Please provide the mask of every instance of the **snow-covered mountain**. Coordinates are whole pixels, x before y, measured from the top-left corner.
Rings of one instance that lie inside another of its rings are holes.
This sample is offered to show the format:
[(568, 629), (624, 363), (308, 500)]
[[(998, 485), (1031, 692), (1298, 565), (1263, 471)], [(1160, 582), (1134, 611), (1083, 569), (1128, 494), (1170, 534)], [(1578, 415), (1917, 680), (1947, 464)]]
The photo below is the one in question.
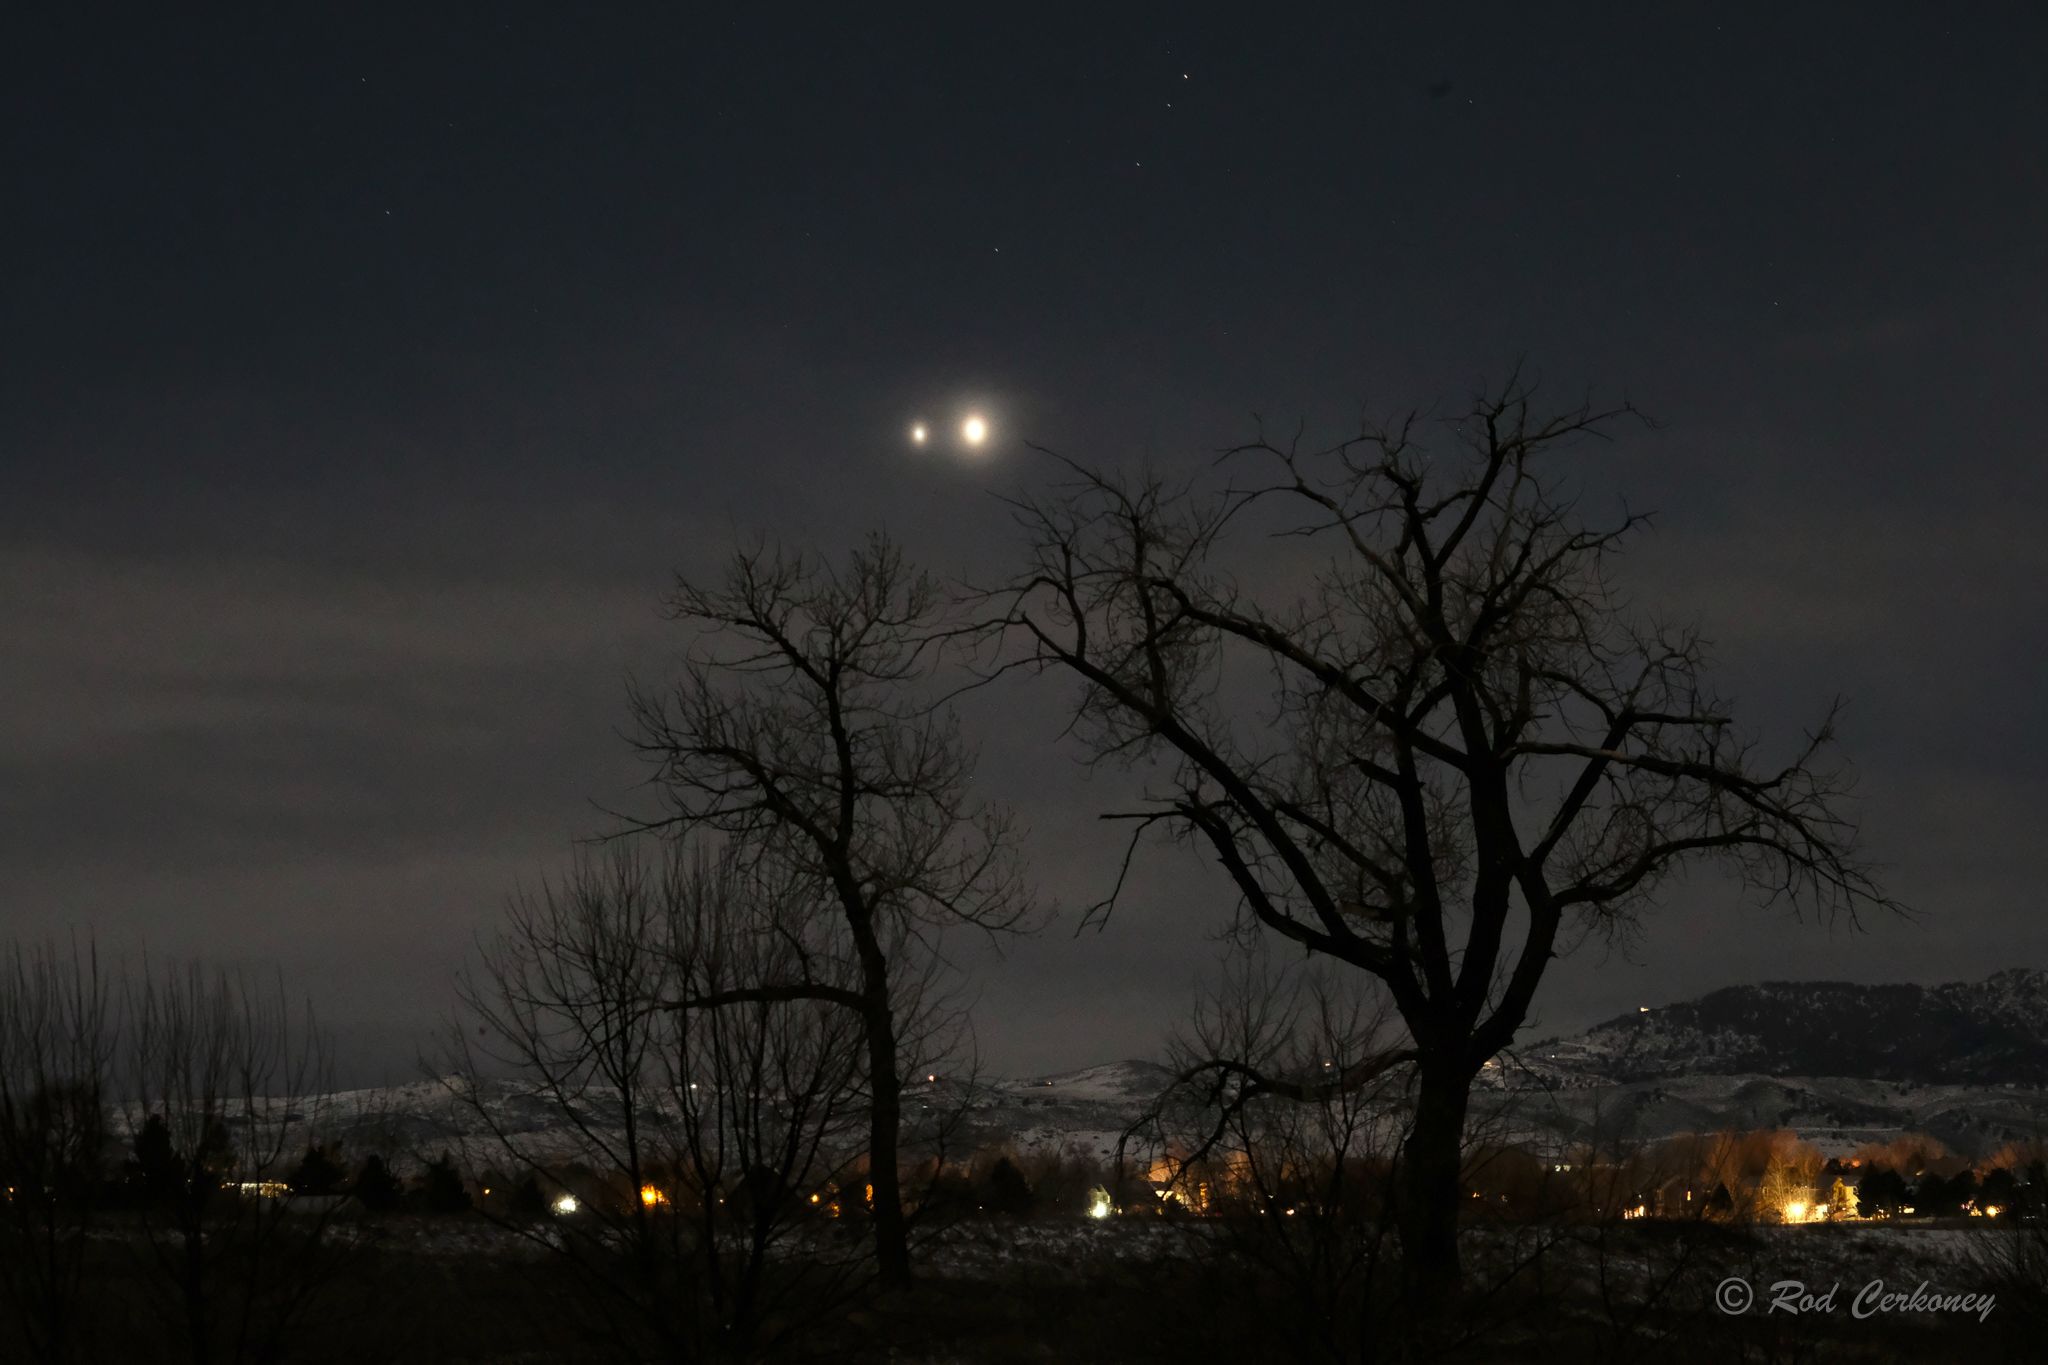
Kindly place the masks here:
[[(1577, 1036), (1524, 1045), (1485, 1068), (1472, 1109), (1475, 1138), (1556, 1147), (1732, 1129), (1787, 1128), (1837, 1153), (1906, 1132), (1927, 1133), (1965, 1152), (1988, 1152), (2005, 1142), (2048, 1137), (2048, 972), (2010, 969), (1978, 982), (1934, 986), (1777, 983), (1734, 987), (1604, 1022)], [(904, 1097), (913, 1122), (923, 1107), (962, 1115), (955, 1149), (1003, 1146), (1030, 1153), (1108, 1159), (1122, 1135), (1168, 1086), (1169, 1073), (1156, 1063), (1132, 1060), (1022, 1080), (935, 1075), (913, 1078)], [(555, 1104), (512, 1081), (487, 1081), (477, 1104), (458, 1086), (424, 1080), (407, 1086), (330, 1096), (315, 1102), (337, 1135), (406, 1158), (449, 1148), (481, 1153), (506, 1133), (530, 1153), (573, 1155), (581, 1143), (576, 1127)], [(605, 1126), (595, 1103), (588, 1117)]]
[(1009, 1146), (1022, 1152), (1066, 1155), (1104, 1161), (1111, 1159), (1125, 1130), (1150, 1108), (1172, 1079), (1164, 1066), (1140, 1060), (1128, 1060), (1035, 1078), (991, 1081), (978, 1089), (966, 1114), (968, 1134), (972, 1141), (989, 1146)]
[(1695, 1000), (1634, 1012), (1595, 1026), (1576, 1038), (1546, 1041), (1526, 1049), (1533, 1059), (1564, 1071), (1618, 1083), (1690, 1075), (1833, 1076), (1932, 1085), (2048, 1085), (2048, 971), (2012, 968), (1978, 982), (1937, 985), (1857, 985), (1839, 982), (1771, 983), (1723, 988)]
[[(408, 1169), (446, 1149), (473, 1165), (488, 1163), (507, 1141), (530, 1158), (567, 1161), (586, 1158), (592, 1133), (617, 1141), (619, 1121), (605, 1088), (595, 1085), (566, 1111), (562, 1102), (512, 1078), (483, 1079), (474, 1090), (460, 1079), (446, 1078), (304, 1098), (293, 1103), (328, 1138), (356, 1150), (378, 1150)], [(1155, 1063), (1133, 1060), (1034, 1078), (992, 1079), (933, 1073), (908, 1079), (904, 1095), (905, 1115), (915, 1131), (928, 1113), (959, 1116), (951, 1142), (956, 1148), (1008, 1146), (1027, 1151), (1103, 1159), (1111, 1156), (1122, 1133), (1167, 1088), (1169, 1073)], [(657, 1125), (660, 1115), (643, 1111), (642, 1124)]]

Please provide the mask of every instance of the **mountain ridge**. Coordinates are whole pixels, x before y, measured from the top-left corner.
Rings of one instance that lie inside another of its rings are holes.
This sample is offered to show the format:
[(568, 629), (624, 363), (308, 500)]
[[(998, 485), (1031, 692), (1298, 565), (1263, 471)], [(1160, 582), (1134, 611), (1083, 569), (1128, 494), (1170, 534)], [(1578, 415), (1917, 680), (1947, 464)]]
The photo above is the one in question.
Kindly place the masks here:
[[(1774, 981), (1718, 988), (1701, 996), (1608, 1019), (1572, 1036), (1523, 1045), (1480, 1071), (1472, 1111), (1499, 1136), (1559, 1150), (1624, 1133), (1639, 1139), (1725, 1129), (1788, 1128), (1836, 1155), (1907, 1132), (1926, 1132), (1962, 1151), (1979, 1153), (2048, 1134), (2048, 971), (2015, 967), (1976, 981), (1933, 985)], [(960, 1106), (969, 1143), (1112, 1160), (1124, 1131), (1154, 1104), (1172, 1076), (1155, 1060), (1127, 1058), (1021, 1078), (919, 1075), (905, 1092), (907, 1104)], [(553, 1102), (510, 1077), (487, 1080), (474, 1097), (453, 1077), (323, 1097), (345, 1127), (389, 1151), (425, 1155), (446, 1146), (491, 1146), (496, 1133), (510, 1134), (531, 1151), (573, 1154), (581, 1139)]]
[(1718, 988), (1701, 996), (1607, 1019), (1572, 1037), (1547, 1039), (1519, 1050), (1563, 1072), (1623, 1083), (1686, 1075), (1834, 1076), (1919, 1084), (2048, 1084), (2048, 970), (2020, 967), (2002, 970), (1978, 981), (1937, 984), (1771, 981)]

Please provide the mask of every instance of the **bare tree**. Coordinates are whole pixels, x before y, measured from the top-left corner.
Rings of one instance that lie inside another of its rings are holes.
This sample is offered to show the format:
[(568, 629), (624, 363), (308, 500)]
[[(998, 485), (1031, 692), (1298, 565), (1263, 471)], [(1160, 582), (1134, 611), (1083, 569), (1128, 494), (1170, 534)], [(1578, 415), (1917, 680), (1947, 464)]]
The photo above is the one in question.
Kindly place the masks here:
[[(903, 1079), (899, 979), (925, 972), (946, 929), (965, 925), (991, 933), (1018, 928), (1028, 910), (1006, 815), (970, 794), (973, 758), (953, 714), (935, 699), (944, 600), (933, 579), (908, 567), (896, 547), (877, 536), (839, 568), (768, 548), (737, 552), (715, 587), (680, 580), (669, 602), (670, 616), (699, 632), (685, 675), (670, 689), (633, 691), (634, 742), (652, 764), (670, 812), (642, 827), (713, 833), (730, 842), (758, 876), (788, 889), (809, 912), (784, 930), (784, 952), (764, 979), (727, 988), (726, 999), (822, 1001), (854, 1011), (861, 1025), (871, 1113), (868, 1142), (876, 1254), (884, 1286), (907, 1284), (910, 1270), (900, 1153)], [(843, 960), (854, 968), (844, 982), (826, 968)]]
[(193, 1364), (280, 1359), (353, 1250), (331, 1235), (332, 1203), (310, 1213), (286, 1199), (290, 1169), (320, 1128), (324, 1051), (309, 1012), (296, 1018), (280, 983), (267, 986), (233, 972), (194, 965), (149, 969), (128, 980), (123, 1017), (128, 1029), (120, 1052), (127, 1074), (123, 1106), (135, 1162), (146, 1270), (160, 1291), (159, 1300)]
[(1219, 986), (1199, 1000), (1188, 1028), (1170, 1047), (1171, 1085), (1123, 1139), (1149, 1142), (1151, 1196), (1209, 1216), (1189, 1224), (1192, 1235), (1246, 1287), (1249, 1299), (1287, 1303), (1291, 1310), (1268, 1319), (1287, 1339), (1291, 1358), (1354, 1362), (1388, 1353), (1401, 1328), (1383, 1254), (1390, 1240), (1388, 1191), (1407, 1117), (1400, 1101), (1401, 1072), (1389, 1062), (1385, 1007), (1366, 982), (1339, 978), (1312, 962), (1279, 969), (1256, 948), (1228, 965)]
[(89, 1229), (99, 1201), (107, 1151), (106, 1089), (115, 1035), (111, 994), (93, 947), (73, 944), (67, 952), (52, 945), (9, 945), (0, 961), (0, 1292), (14, 1325), (18, 1348), (30, 1359), (54, 1362), (93, 1358), (92, 1314), (82, 1311)]
[[(457, 1029), (458, 1089), (491, 1134), (487, 1146), (466, 1153), (472, 1165), (505, 1168), (574, 1212), (540, 1222), (502, 1198), (483, 1211), (550, 1251), (550, 1265), (569, 1269), (590, 1336), (613, 1341), (623, 1359), (753, 1358), (831, 1310), (859, 1280), (855, 1266), (810, 1233), (853, 1172), (861, 1138), (860, 1032), (855, 1012), (819, 998), (768, 999), (743, 988), (781, 960), (789, 914), (730, 854), (673, 845), (652, 865), (637, 845), (616, 843), (606, 856), (583, 856), (566, 878), (515, 899), (506, 926), (459, 989), (476, 1031)], [(535, 1130), (528, 1101), (537, 1101), (550, 1122)], [(819, 967), (821, 983), (843, 969)]]
[[(1642, 518), (1586, 525), (1559, 468), (1567, 447), (1605, 434), (1626, 411), (1577, 406), (1545, 413), (1517, 380), (1447, 423), (1448, 453), (1417, 417), (1318, 450), (1260, 440), (1231, 453), (1240, 481), (1218, 490), (1068, 467), (1073, 481), (1016, 509), (1030, 544), (1029, 565), (992, 598), (994, 628), (1023, 645), (1024, 665), (1077, 679), (1076, 725), (1098, 758), (1156, 763), (1161, 777), (1127, 818), (1203, 847), (1225, 870), (1251, 919), (1272, 933), (1379, 979), (1405, 1023), (1417, 1087), (1397, 1219), (1406, 1267), (1423, 1302), (1434, 1302), (1458, 1283), (1459, 1150), (1472, 1078), (1521, 1028), (1544, 972), (1580, 925), (1623, 935), (1675, 872), (1707, 861), (1731, 867), (1763, 897), (1829, 916), (1889, 903), (1855, 856), (1838, 773), (1825, 765), (1835, 712), (1781, 763), (1766, 764), (1707, 683), (1705, 649), (1696, 632), (1640, 622), (1608, 591), (1606, 566)], [(1260, 525), (1274, 536), (1265, 562), (1232, 560), (1233, 534)], [(1270, 706), (1241, 705), (1254, 678)]]

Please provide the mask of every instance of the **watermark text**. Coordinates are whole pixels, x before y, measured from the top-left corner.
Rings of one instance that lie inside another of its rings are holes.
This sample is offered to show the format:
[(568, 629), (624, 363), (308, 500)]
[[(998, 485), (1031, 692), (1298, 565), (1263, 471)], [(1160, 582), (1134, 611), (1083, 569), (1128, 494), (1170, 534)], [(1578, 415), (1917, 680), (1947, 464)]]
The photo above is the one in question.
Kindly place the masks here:
[[(1854, 1319), (1868, 1319), (1885, 1314), (1972, 1315), (1983, 1323), (1995, 1309), (1995, 1294), (1979, 1291), (1951, 1292), (1932, 1288), (1927, 1280), (1910, 1289), (1889, 1288), (1882, 1278), (1870, 1280), (1845, 1298), (1843, 1284), (1839, 1281), (1816, 1287), (1792, 1278), (1770, 1282), (1762, 1296), (1765, 1314), (1804, 1315), (1836, 1312), (1846, 1308)], [(1748, 1312), (1760, 1295), (1743, 1277), (1729, 1277), (1716, 1286), (1715, 1303), (1725, 1314), (1738, 1315)]]

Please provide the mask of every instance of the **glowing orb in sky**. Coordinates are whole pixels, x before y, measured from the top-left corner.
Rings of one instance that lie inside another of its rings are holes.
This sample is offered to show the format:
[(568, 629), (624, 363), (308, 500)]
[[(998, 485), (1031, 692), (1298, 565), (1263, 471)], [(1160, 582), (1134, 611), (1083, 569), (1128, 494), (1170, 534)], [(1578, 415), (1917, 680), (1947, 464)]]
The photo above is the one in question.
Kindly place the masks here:
[(921, 446), (927, 443), (928, 437), (928, 430), (924, 422), (917, 422), (912, 425), (909, 432), (910, 439), (915, 444)]
[(963, 421), (961, 428), (961, 438), (970, 446), (979, 446), (986, 440), (988, 433), (988, 424), (980, 415), (971, 415)]

